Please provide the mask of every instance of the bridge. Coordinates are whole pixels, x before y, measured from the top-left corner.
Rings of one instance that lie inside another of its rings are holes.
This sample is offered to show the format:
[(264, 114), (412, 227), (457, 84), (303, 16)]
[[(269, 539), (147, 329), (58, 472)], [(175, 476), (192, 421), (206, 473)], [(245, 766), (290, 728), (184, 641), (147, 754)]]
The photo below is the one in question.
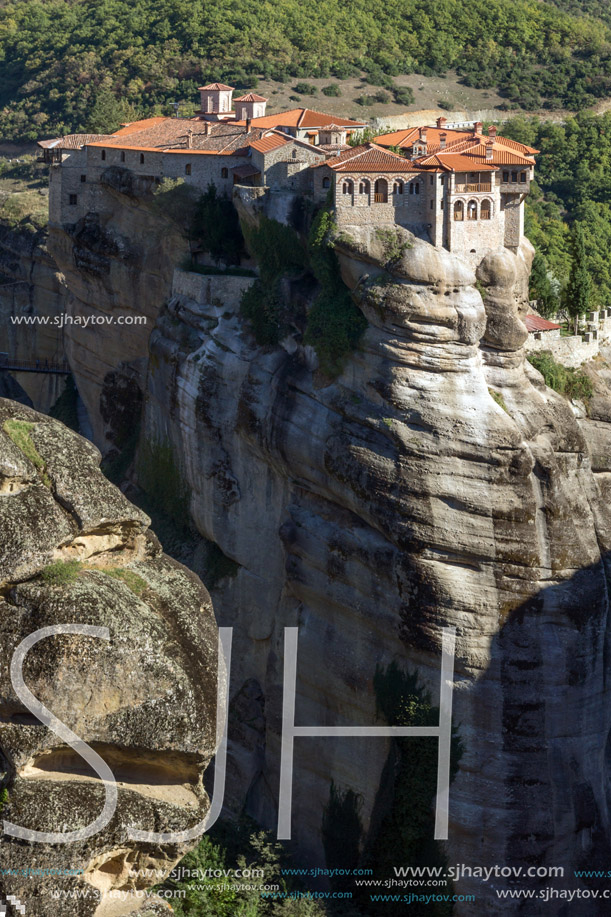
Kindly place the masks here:
[(11, 356), (7, 353), (0, 353), (0, 371), (27, 372), (35, 373), (56, 374), (67, 375), (71, 373), (71, 369), (66, 361), (60, 363), (47, 360), (49, 359), (22, 360)]

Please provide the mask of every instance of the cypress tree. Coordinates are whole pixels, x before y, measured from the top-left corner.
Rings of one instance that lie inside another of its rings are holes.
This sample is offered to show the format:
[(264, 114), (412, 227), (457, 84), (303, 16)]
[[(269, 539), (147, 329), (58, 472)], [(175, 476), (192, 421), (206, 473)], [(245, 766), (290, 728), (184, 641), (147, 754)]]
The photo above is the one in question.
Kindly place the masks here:
[(581, 222), (576, 222), (573, 227), (572, 240), (572, 264), (566, 294), (567, 311), (574, 320), (574, 330), (577, 334), (579, 316), (590, 309), (593, 291), (592, 280), (588, 267), (584, 236)]

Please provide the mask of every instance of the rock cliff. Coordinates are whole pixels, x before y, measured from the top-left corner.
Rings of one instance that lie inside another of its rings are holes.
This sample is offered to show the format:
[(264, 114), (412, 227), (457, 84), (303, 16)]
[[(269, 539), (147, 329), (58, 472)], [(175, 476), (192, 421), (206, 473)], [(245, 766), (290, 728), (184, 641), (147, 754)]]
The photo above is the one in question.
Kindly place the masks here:
[[(25, 683), (32, 694), (108, 763), (118, 784), (118, 808), (107, 826), (90, 838), (63, 845), (25, 841), (5, 835), (0, 841), (0, 893), (17, 895), (32, 917), (50, 917), (59, 913), (74, 917), (115, 917), (140, 910), (146, 890), (171, 869), (190, 845), (136, 843), (127, 836), (129, 826), (147, 831), (180, 830), (199, 823), (209, 807), (201, 776), (215, 749), (217, 635), (209, 595), (194, 574), (164, 555), (144, 516), (98, 470), (100, 454), (94, 446), (51, 419), (3, 398), (0, 402), (0, 645), (5, 663), (0, 674), (0, 769), (3, 773), (3, 819), (27, 829), (62, 833), (89, 825), (102, 811), (105, 789), (83, 758), (35, 716), (20, 698), (8, 666), (20, 641), (41, 628), (70, 624), (109, 628), (110, 641), (74, 634), (48, 636), (28, 652), (24, 667)], [(155, 914), (162, 905), (151, 901)]]
[[(284, 626), (299, 626), (297, 723), (329, 725), (376, 723), (375, 668), (395, 660), (410, 671), (418, 669), (435, 699), (438, 695), (441, 627), (457, 627), (454, 717), (465, 749), (451, 790), (448, 853), (451, 863), (563, 865), (567, 870), (608, 851), (608, 800), (601, 774), (610, 722), (606, 668), (609, 635), (606, 562), (611, 521), (605, 497), (609, 484), (604, 396), (597, 419), (578, 418), (568, 402), (546, 387), (523, 353), (531, 245), (490, 255), (476, 269), (401, 230), (396, 241), (365, 227), (347, 227), (336, 244), (342, 275), (369, 322), (360, 347), (334, 382), (309, 368), (311, 358), (296, 341), (277, 348), (258, 348), (239, 315), (237, 300), (210, 284), (196, 295), (181, 283), (153, 332), (143, 439), (171, 444), (191, 490), (191, 512), (198, 528), (240, 566), (214, 593), (220, 622), (235, 625), (231, 777), (234, 807), (246, 800), (249, 811), (271, 826), (275, 821), (279, 766)], [(321, 863), (321, 814), (329, 798), (330, 779), (362, 796), (364, 828), (368, 830), (388, 750), (384, 740), (304, 739), (297, 741), (293, 829), (304, 853)], [(467, 878), (459, 884), (460, 893), (491, 894), (492, 887)], [(596, 435), (605, 440), (594, 459), (587, 440)], [(507, 913), (491, 897), (486, 913)]]

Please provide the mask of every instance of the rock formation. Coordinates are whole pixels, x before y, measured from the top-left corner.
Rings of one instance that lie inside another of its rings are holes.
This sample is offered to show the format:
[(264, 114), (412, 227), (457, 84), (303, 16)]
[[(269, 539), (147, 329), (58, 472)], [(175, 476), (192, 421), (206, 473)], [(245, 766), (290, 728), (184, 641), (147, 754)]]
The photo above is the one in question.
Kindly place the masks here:
[[(9, 675), (9, 663), (19, 642), (39, 629), (54, 625), (83, 624), (109, 628), (110, 641), (73, 634), (46, 637), (29, 651), (24, 666), (25, 683), (36, 698), (104, 758), (113, 771), (118, 785), (119, 806), (107, 827), (91, 838), (64, 845), (42, 844), (4, 836), (0, 842), (0, 893), (16, 895), (26, 906), (29, 916), (112, 917), (141, 911), (145, 890), (161, 880), (190, 846), (135, 843), (127, 837), (128, 826), (148, 831), (179, 830), (198, 824), (209, 807), (201, 776), (215, 749), (217, 633), (208, 593), (194, 574), (164, 555), (144, 516), (98, 470), (99, 450), (57, 422), (13, 402), (0, 399), (0, 640), (4, 664), (0, 677), (0, 759), (7, 793), (1, 816), (9, 822), (37, 831), (66, 832), (88, 825), (101, 813), (106, 792), (87, 763), (24, 706)], [(157, 914), (162, 904), (153, 901), (143, 909)], [(39, 872), (27, 878), (28, 868)]]
[[(191, 512), (199, 530), (240, 565), (236, 577), (225, 580), (214, 596), (220, 622), (235, 625), (231, 777), (236, 808), (245, 798), (250, 812), (272, 827), (275, 821), (279, 763), (284, 626), (300, 627), (297, 723), (346, 725), (376, 723), (375, 668), (395, 660), (409, 670), (418, 669), (435, 699), (438, 695), (441, 627), (457, 627), (455, 718), (465, 750), (451, 793), (448, 857), (451, 863), (564, 865), (567, 870), (608, 849), (608, 804), (601, 773), (610, 722), (606, 667), (608, 590), (605, 568), (611, 522), (604, 495), (609, 476), (605, 459), (594, 460), (570, 404), (545, 386), (522, 352), (531, 246), (487, 256), (475, 273), (461, 260), (399, 230), (396, 245), (370, 227), (348, 227), (335, 245), (344, 278), (370, 323), (359, 348), (336, 381), (310, 370), (304, 348), (294, 341), (281, 348), (258, 348), (238, 314), (238, 302), (222, 297), (222, 285), (194, 297), (178, 291), (154, 330), (143, 438), (171, 443), (192, 491)], [(297, 741), (293, 830), (303, 852), (321, 862), (320, 828), (331, 780), (362, 795), (364, 825), (367, 830), (388, 749), (385, 740), (302, 739)], [(492, 895), (492, 886), (464, 879), (459, 892)], [(505, 913), (503, 902), (485, 900), (488, 913)]]

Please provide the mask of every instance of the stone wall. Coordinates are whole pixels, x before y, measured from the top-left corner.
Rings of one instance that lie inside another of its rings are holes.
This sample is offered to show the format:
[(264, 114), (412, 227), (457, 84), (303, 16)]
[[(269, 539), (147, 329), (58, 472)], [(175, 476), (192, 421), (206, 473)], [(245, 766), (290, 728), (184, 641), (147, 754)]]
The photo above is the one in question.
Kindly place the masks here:
[(203, 275), (176, 269), (174, 274), (172, 291), (174, 295), (184, 296), (204, 305), (219, 302), (231, 304), (239, 304), (242, 293), (252, 285), (255, 279), (254, 277), (249, 277), (225, 275)]
[(592, 330), (582, 335), (561, 336), (559, 331), (542, 332), (538, 334), (530, 333), (524, 347), (529, 352), (536, 352), (549, 351), (557, 362), (571, 368), (578, 368), (587, 360), (591, 360), (599, 354), (601, 345), (608, 344), (611, 340), (611, 310), (589, 313), (593, 318), (588, 324)]

